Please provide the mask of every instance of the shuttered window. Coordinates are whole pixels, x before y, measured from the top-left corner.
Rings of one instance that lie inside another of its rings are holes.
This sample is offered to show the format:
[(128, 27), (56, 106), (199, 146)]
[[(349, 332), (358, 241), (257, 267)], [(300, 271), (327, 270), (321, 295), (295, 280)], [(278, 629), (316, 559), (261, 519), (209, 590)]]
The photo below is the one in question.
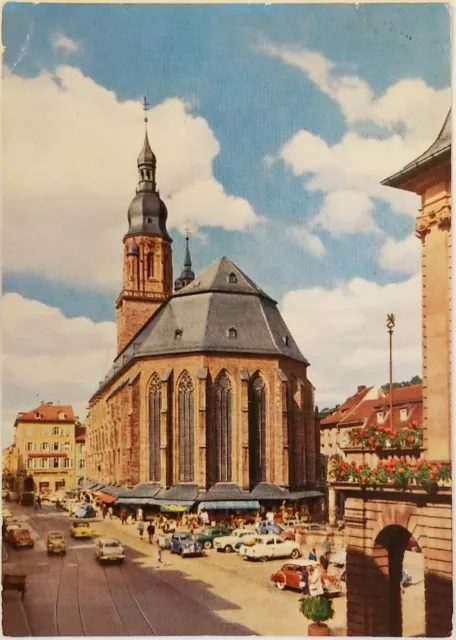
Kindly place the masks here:
[(232, 480), (231, 450), (232, 446), (232, 388), (229, 376), (224, 370), (216, 380), (214, 389), (215, 395), (214, 409), (215, 413), (214, 427), (215, 427), (214, 449), (215, 459), (215, 482), (228, 482)]
[(192, 482), (194, 479), (194, 387), (190, 375), (185, 370), (180, 379), (178, 385), (178, 409), (179, 453), (179, 480), (182, 482)]
[(160, 481), (160, 419), (161, 397), (161, 383), (158, 375), (155, 372), (152, 377), (149, 389), (149, 440), (150, 462), (150, 480), (155, 481)]
[(251, 488), (260, 482), (266, 481), (266, 408), (267, 396), (265, 382), (258, 372), (250, 379), (249, 390), (249, 474)]

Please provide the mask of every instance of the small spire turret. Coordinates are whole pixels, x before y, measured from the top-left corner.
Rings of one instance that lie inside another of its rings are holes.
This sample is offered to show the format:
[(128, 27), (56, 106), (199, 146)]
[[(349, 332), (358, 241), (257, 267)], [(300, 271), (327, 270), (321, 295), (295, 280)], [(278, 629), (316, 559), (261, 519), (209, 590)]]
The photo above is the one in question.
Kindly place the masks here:
[(189, 230), (186, 230), (186, 247), (184, 261), (184, 268), (179, 278), (175, 279), (175, 291), (179, 291), (181, 289), (186, 286), (195, 279), (195, 275), (192, 269), (192, 264), (189, 246), (189, 242), (190, 234)]

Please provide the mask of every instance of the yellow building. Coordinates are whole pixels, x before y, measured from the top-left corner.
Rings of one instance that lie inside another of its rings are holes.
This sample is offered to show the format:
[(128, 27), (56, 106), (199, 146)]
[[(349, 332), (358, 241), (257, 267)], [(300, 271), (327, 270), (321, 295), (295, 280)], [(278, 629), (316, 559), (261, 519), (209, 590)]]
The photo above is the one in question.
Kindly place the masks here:
[(17, 450), (17, 470), (33, 477), (35, 491), (45, 493), (57, 490), (69, 490), (75, 487), (75, 463), (76, 445), (75, 438), (77, 422), (71, 406), (46, 403), (31, 411), (18, 413), (15, 423), (15, 446)]

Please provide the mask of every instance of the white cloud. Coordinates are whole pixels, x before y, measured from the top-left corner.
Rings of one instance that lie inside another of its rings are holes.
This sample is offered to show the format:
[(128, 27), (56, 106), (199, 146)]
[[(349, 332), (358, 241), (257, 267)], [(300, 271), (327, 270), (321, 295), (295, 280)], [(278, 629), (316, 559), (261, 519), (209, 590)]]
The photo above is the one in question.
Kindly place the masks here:
[(420, 263), (420, 242), (413, 233), (402, 240), (397, 241), (392, 238), (387, 238), (380, 252), (379, 264), (384, 269), (401, 272), (409, 274), (414, 274), (419, 271)]
[(66, 318), (59, 309), (23, 297), (15, 293), (7, 293), (2, 299), (3, 359), (3, 401), (2, 434), (5, 445), (12, 441), (14, 420), (18, 412), (32, 410), (42, 401), (59, 401), (63, 404), (71, 404), (81, 420), (85, 418), (88, 400), (108, 370), (116, 353), (116, 325), (112, 322), (96, 323), (86, 317)]
[(373, 218), (373, 204), (369, 197), (364, 193), (353, 191), (335, 191), (325, 195), (324, 200), (319, 212), (312, 222), (312, 227), (319, 226), (325, 229), (335, 236), (358, 233), (367, 235), (380, 232)]
[(51, 37), (51, 42), (52, 46), (55, 51), (60, 51), (66, 53), (74, 53), (80, 50), (80, 44), (61, 33), (54, 33)]
[[(127, 211), (137, 184), (136, 158), (141, 148), (144, 134), (140, 106), (136, 101), (119, 102), (116, 96), (73, 67), (61, 66), (53, 74), (45, 72), (35, 78), (6, 75), (3, 85), (4, 144), (3, 154), (4, 269), (17, 272), (32, 272), (51, 279), (97, 287), (108, 286), (113, 289), (120, 288), (122, 238), (127, 229)], [(180, 99), (172, 97), (149, 111), (149, 136), (158, 160), (157, 176), (159, 189), (169, 209), (168, 226), (183, 231), (186, 225), (195, 230), (201, 225), (220, 226), (226, 229), (245, 230), (261, 220), (247, 200), (227, 193), (213, 175), (213, 162), (220, 151), (220, 146), (206, 120), (191, 113), (190, 106)], [(33, 117), (29, 113), (29, 104), (34, 104)]]
[(393, 340), (394, 376), (396, 380), (410, 379), (415, 374), (421, 374), (421, 317), (420, 276), (416, 275), (403, 283), (383, 285), (357, 278), (330, 290), (319, 287), (290, 291), (284, 296), (281, 306), (283, 316), (294, 337), (311, 365), (308, 371), (309, 378), (315, 386), (317, 402), (320, 408), (340, 403), (355, 391), (359, 384), (380, 385), (388, 381), (388, 337), (385, 325), (387, 313), (396, 313), (396, 327)]
[(298, 225), (287, 228), (287, 236), (293, 241), (307, 250), (312, 255), (316, 257), (321, 257), (325, 255), (326, 249), (322, 241), (319, 236), (313, 233), (303, 225)]

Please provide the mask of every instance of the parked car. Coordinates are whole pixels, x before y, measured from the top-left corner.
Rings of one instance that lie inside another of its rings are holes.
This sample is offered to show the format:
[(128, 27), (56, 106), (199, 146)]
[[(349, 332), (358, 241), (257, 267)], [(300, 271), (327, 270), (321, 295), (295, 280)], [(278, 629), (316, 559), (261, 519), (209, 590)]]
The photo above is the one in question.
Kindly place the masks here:
[(108, 561), (116, 561), (123, 562), (125, 558), (125, 551), (120, 541), (114, 538), (102, 537), (96, 541), (95, 552), (96, 558), (99, 562)]
[(202, 531), (197, 533), (195, 537), (204, 547), (206, 549), (210, 549), (213, 545), (214, 539), (218, 537), (230, 535), (231, 531), (229, 528), (220, 526), (214, 526), (212, 527), (205, 527)]
[(304, 523), (296, 524), (289, 527), (284, 530), (281, 535), (285, 540), (295, 540), (297, 533), (305, 534), (309, 531), (308, 526)]
[(187, 532), (179, 532), (172, 535), (170, 542), (170, 549), (171, 553), (176, 553), (183, 557), (201, 555), (204, 546), (197, 540), (195, 536)]
[(74, 538), (91, 538), (93, 534), (92, 528), (88, 522), (80, 521), (74, 521), (70, 527), (69, 531), (70, 535)]
[(284, 532), (284, 528), (278, 524), (272, 521), (265, 520), (259, 523), (256, 528), (256, 533), (260, 535), (266, 535), (273, 534), (278, 535)]
[(254, 544), (255, 532), (251, 530), (243, 529), (235, 529), (230, 535), (226, 536), (217, 537), (214, 541), (213, 545), (216, 550), (221, 552), (222, 551), (229, 553), (233, 552), (237, 545), (241, 546), (241, 544)]
[(277, 535), (268, 535), (264, 536), (259, 536), (255, 537), (255, 543), (253, 546), (241, 545), (240, 554), (243, 559), (258, 560), (266, 561), (273, 558), (290, 557), (296, 560), (301, 554), (296, 542), (284, 540)]
[(31, 535), (30, 530), (24, 527), (19, 524), (12, 524), (7, 526), (5, 540), (15, 548), (34, 548), (34, 541)]
[(301, 581), (302, 570), (304, 566), (310, 567), (318, 564), (314, 561), (302, 559), (287, 563), (281, 567), (282, 568), (271, 575), (271, 580), (279, 590), (284, 590), (285, 588), (300, 589), (299, 585)]
[(95, 509), (92, 505), (88, 504), (84, 504), (75, 509), (73, 514), (75, 518), (92, 518), (96, 517), (97, 514)]
[(47, 555), (60, 554), (66, 554), (66, 549), (65, 538), (63, 532), (59, 531), (52, 531), (48, 533), (46, 545), (47, 549)]

